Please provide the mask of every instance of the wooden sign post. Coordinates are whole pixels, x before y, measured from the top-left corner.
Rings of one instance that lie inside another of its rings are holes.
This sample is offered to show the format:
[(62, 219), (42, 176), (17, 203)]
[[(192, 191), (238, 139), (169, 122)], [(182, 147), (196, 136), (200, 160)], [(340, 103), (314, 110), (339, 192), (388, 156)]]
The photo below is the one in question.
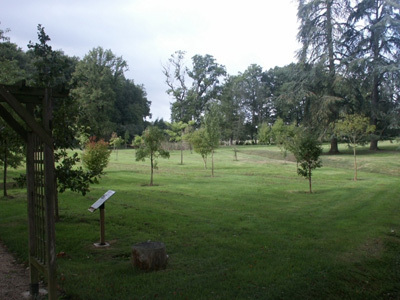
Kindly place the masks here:
[(105, 203), (109, 198), (115, 194), (115, 191), (111, 190), (109, 190), (100, 198), (88, 209), (90, 212), (94, 212), (95, 210), (100, 209), (100, 243), (93, 244), (97, 247), (105, 247), (109, 246), (109, 244), (105, 242)]

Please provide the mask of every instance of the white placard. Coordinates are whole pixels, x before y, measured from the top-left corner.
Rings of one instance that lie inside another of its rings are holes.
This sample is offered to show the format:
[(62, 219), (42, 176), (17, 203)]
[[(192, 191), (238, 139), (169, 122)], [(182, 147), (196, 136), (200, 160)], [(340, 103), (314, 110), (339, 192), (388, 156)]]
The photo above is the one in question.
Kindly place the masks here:
[(112, 196), (115, 194), (115, 191), (111, 190), (108, 190), (106, 193), (93, 204), (92, 205), (88, 210), (91, 212), (93, 212), (97, 209), (102, 205)]

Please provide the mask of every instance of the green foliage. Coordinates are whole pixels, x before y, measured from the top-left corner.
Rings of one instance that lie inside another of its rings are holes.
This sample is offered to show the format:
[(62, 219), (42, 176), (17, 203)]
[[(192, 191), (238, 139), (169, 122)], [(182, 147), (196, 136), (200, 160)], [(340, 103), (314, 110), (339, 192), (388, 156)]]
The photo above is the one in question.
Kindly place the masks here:
[(73, 77), (73, 82), (75, 82), (75, 88), (71, 90), (71, 94), (78, 102), (80, 107), (79, 112), (78, 124), (84, 126), (89, 126), (91, 131), (90, 134), (105, 138), (109, 137), (113, 131), (117, 129), (120, 136), (127, 129), (134, 134), (140, 133), (143, 129), (144, 125), (144, 118), (150, 115), (149, 109), (150, 103), (147, 99), (144, 87), (139, 85), (135, 85), (133, 81), (125, 79), (124, 72), (127, 68), (127, 63), (121, 57), (117, 57), (111, 50), (105, 50), (99, 47), (90, 51), (77, 65)]
[(296, 129), (295, 125), (289, 125), (285, 124), (283, 120), (279, 117), (275, 122), (271, 128), (271, 132), (270, 135), (273, 141), (280, 149), (284, 158), (286, 159), (287, 154), (287, 150), (288, 150), (294, 153), (295, 149), (292, 147), (296, 130)]
[(208, 110), (204, 117), (203, 123), (204, 127), (206, 130), (207, 140), (211, 148), (214, 150), (219, 147), (220, 137), (220, 127), (221, 113), (219, 109), (219, 107), (216, 103), (212, 103), (214, 104), (210, 105)]
[(170, 158), (170, 153), (164, 149), (162, 143), (165, 139), (163, 131), (157, 127), (153, 126), (149, 126), (143, 133), (142, 137), (136, 137), (134, 141), (135, 146), (138, 147), (136, 151), (136, 161), (142, 160), (143, 162), (146, 158), (150, 158), (151, 175), (150, 184), (151, 187), (153, 184), (153, 175), (154, 169), (157, 169), (157, 163), (156, 159), (159, 157), (166, 158)]
[(109, 145), (102, 139), (96, 142), (96, 137), (91, 137), (89, 141), (85, 146), (85, 148), (82, 154), (82, 162), (85, 168), (89, 170), (93, 176), (98, 176), (102, 175), (104, 170), (108, 166), (109, 159), (111, 152), (108, 148)]
[(15, 44), (6, 41), (4, 42), (0, 42), (0, 84), (14, 84), (25, 79), (27, 75), (25, 68), (27, 60), (25, 53)]
[(262, 123), (260, 127), (258, 129), (258, 141), (260, 144), (267, 145), (271, 144), (272, 136), (272, 130), (270, 125), (266, 123)]
[(320, 156), (323, 150), (320, 144), (316, 138), (312, 135), (308, 133), (304, 133), (296, 142), (294, 155), (298, 163), (297, 173), (302, 176), (309, 180), (309, 190), (312, 194), (312, 170), (322, 167), (322, 162)]
[(113, 146), (113, 150), (114, 150), (116, 154), (116, 158), (118, 161), (118, 150), (124, 143), (125, 142), (123, 138), (122, 140), (122, 137), (118, 136), (116, 132), (113, 132), (110, 139), (110, 145)]
[(188, 142), (192, 145), (195, 152), (201, 155), (202, 158), (204, 163), (204, 168), (207, 169), (207, 156), (212, 152), (212, 148), (208, 140), (206, 129), (203, 127), (193, 132), (189, 135), (187, 137)]
[(165, 130), (169, 137), (170, 141), (174, 142), (178, 142), (180, 143), (181, 157), (181, 164), (183, 164), (183, 153), (184, 147), (183, 145), (185, 130), (189, 125), (188, 123), (185, 123), (181, 121), (178, 122), (169, 123), (167, 121), (166, 123), (169, 128), (169, 129)]
[(3, 194), (6, 198), (7, 194), (7, 175), (9, 167), (16, 168), (20, 166), (23, 162), (25, 158), (25, 148), (23, 147), (24, 143), (18, 134), (4, 122), (0, 118), (0, 166), (3, 166), (3, 187), (4, 185)]
[(68, 189), (74, 192), (81, 193), (84, 197), (90, 190), (90, 184), (98, 183), (97, 177), (101, 174), (95, 174), (92, 170), (86, 171), (81, 167), (76, 166), (80, 161), (79, 154), (75, 152), (72, 156), (68, 154), (66, 150), (61, 150), (55, 153), (55, 160), (58, 162), (55, 169), (57, 178), (57, 188), (59, 193), (63, 193)]
[(167, 93), (176, 100), (171, 105), (171, 120), (174, 122), (182, 121), (183, 122), (187, 122), (191, 119), (186, 113), (187, 108), (185, 107), (188, 90), (185, 82), (187, 78), (187, 69), (184, 63), (185, 51), (179, 50), (172, 54), (168, 60), (168, 64), (165, 66), (163, 66), (163, 72), (166, 77), (166, 83), (168, 87)]
[(340, 120), (336, 122), (334, 128), (336, 134), (341, 137), (348, 143), (350, 147), (355, 148), (359, 145), (365, 144), (368, 140), (369, 135), (375, 131), (375, 126), (370, 124), (369, 118), (362, 115), (356, 114), (347, 114)]
[[(226, 75), (226, 70), (224, 66), (217, 63), (215, 59), (212, 55), (196, 55), (192, 57), (192, 68), (186, 68), (184, 64), (185, 51), (177, 51), (170, 57), (168, 65), (163, 67), (163, 72), (166, 77), (166, 82), (168, 86), (167, 93), (173, 97), (176, 101), (171, 104), (171, 119), (175, 122), (181, 121), (186, 122), (194, 119), (199, 126), (201, 120), (201, 116), (206, 111), (208, 103), (213, 100), (218, 98), (222, 88), (221, 81)], [(187, 76), (192, 80), (192, 87), (187, 87), (185, 82)]]
[(214, 150), (219, 147), (220, 137), (220, 112), (217, 106), (215, 104), (210, 106), (209, 110), (205, 116), (203, 122), (202, 127), (188, 135), (188, 141), (192, 144), (195, 151), (200, 154), (204, 162), (205, 169), (207, 169), (207, 157), (210, 153), (212, 156), (212, 176), (214, 176), (214, 160), (213, 158)]
[(126, 130), (124, 134), (124, 138), (125, 148), (127, 148), (127, 146), (130, 140), (130, 134), (129, 130)]
[(169, 129), (166, 130), (167, 135), (168, 134), (170, 141), (175, 142), (179, 142), (183, 141), (183, 135), (184, 131), (188, 125), (188, 124), (181, 121), (177, 122), (171, 122), (173, 123), (166, 122), (167, 125)]
[(270, 98), (270, 92), (267, 84), (263, 81), (264, 74), (261, 66), (255, 64), (251, 64), (241, 75), (241, 92), (243, 99), (243, 104), (246, 108), (250, 117), (249, 123), (251, 139), (255, 138), (256, 130), (257, 132), (256, 126), (265, 122), (269, 122), (270, 120), (271, 103)]
[(125, 142), (123, 138), (122, 140), (122, 137), (118, 136), (116, 132), (113, 132), (110, 139), (110, 145), (113, 146), (114, 149), (117, 149), (121, 147), (124, 143)]
[(336, 134), (344, 139), (348, 143), (349, 147), (353, 148), (354, 158), (354, 172), (355, 170), (354, 178), (355, 182), (357, 179), (357, 166), (356, 149), (358, 145), (363, 145), (368, 141), (367, 138), (375, 131), (376, 127), (375, 125), (370, 125), (369, 118), (362, 115), (356, 114), (350, 115), (346, 115), (340, 120), (335, 123), (334, 130)]

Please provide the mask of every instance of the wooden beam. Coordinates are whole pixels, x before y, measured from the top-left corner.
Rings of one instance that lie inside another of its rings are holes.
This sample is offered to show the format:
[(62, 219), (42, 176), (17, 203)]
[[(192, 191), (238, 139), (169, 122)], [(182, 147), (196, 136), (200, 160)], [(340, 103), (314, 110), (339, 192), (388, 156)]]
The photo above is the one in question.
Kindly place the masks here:
[(29, 128), (37, 134), (48, 146), (53, 147), (53, 138), (45, 131), (41, 125), (37, 123), (33, 116), (31, 116), (27, 110), (23, 107), (15, 97), (4, 88), (4, 86), (0, 86), (0, 95), (13, 109), (23, 121), (27, 124)]
[(20, 125), (10, 113), (0, 104), (0, 117), (16, 132), (20, 135), (25, 142), (27, 142), (27, 132), (24, 127)]
[[(6, 90), (17, 98), (20, 103), (32, 103), (40, 105), (42, 101), (45, 96), (45, 89), (41, 88), (27, 87), (24, 82), (20, 82), (13, 85), (0, 85)], [(69, 91), (59, 87), (58, 89), (53, 89), (52, 93), (52, 97), (55, 99), (60, 98), (64, 98), (68, 97)], [(5, 101), (0, 98), (0, 103)]]

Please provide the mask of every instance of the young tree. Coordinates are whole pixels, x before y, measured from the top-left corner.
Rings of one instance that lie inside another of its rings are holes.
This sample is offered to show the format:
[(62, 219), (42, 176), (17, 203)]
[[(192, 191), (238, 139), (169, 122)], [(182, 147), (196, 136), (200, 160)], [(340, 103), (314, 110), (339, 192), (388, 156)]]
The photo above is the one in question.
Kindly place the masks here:
[(336, 122), (335, 127), (335, 131), (337, 135), (343, 137), (348, 143), (349, 147), (353, 148), (354, 162), (354, 181), (357, 181), (357, 166), (356, 149), (358, 145), (365, 144), (369, 135), (375, 131), (375, 125), (370, 125), (368, 117), (356, 114), (351, 115), (345, 115), (343, 119)]
[(111, 152), (108, 148), (109, 145), (102, 139), (96, 142), (96, 137), (91, 137), (89, 141), (86, 145), (84, 150), (82, 154), (82, 162), (85, 167), (91, 172), (93, 176), (99, 176), (104, 174), (104, 169), (108, 166), (109, 159)]
[(110, 145), (113, 146), (113, 150), (115, 151), (116, 155), (116, 160), (118, 160), (118, 150), (124, 143), (124, 139), (121, 138), (123, 137), (118, 136), (116, 132), (113, 132), (110, 139)]
[(260, 144), (264, 144), (267, 145), (271, 144), (272, 136), (272, 129), (270, 125), (264, 122), (265, 123), (262, 123), (258, 130), (258, 140)]
[(188, 124), (181, 121), (177, 122), (170, 123), (166, 122), (167, 126), (168, 124), (169, 129), (166, 130), (166, 132), (169, 136), (171, 141), (180, 143), (181, 160), (180, 164), (183, 165), (183, 152), (184, 148), (183, 145), (185, 129), (187, 128)]
[(320, 144), (316, 138), (312, 135), (308, 133), (303, 133), (296, 141), (296, 145), (294, 145), (294, 154), (298, 163), (297, 173), (302, 176), (309, 180), (309, 190), (312, 194), (312, 170), (313, 170), (322, 166), (322, 163), (319, 157), (322, 153), (322, 148)]
[(187, 139), (193, 146), (194, 150), (202, 156), (204, 163), (205, 170), (207, 167), (207, 158), (210, 153), (212, 157), (212, 177), (214, 177), (214, 152), (217, 147), (218, 149), (220, 138), (220, 128), (219, 123), (220, 117), (220, 113), (215, 103), (210, 106), (209, 110), (205, 116), (201, 128), (195, 131), (188, 135)]
[(149, 126), (143, 133), (142, 137), (135, 138), (134, 144), (139, 148), (136, 151), (136, 161), (142, 160), (143, 162), (146, 158), (150, 158), (151, 175), (150, 182), (150, 186), (153, 186), (153, 177), (154, 169), (157, 169), (157, 163), (156, 159), (159, 157), (165, 158), (169, 158), (170, 156), (169, 152), (163, 148), (162, 143), (165, 138), (162, 130), (154, 126)]
[(130, 138), (130, 134), (129, 130), (126, 130), (124, 134), (124, 141), (125, 149), (127, 148)]
[(206, 131), (204, 127), (201, 128), (189, 134), (186, 138), (191, 145), (192, 145), (195, 152), (201, 155), (202, 158), (204, 163), (204, 168), (207, 169), (207, 158), (209, 154), (210, 154), (212, 150), (207, 140), (207, 138)]
[(271, 129), (271, 135), (274, 142), (280, 149), (285, 160), (286, 161), (287, 154), (287, 150), (289, 150), (289, 147), (290, 139), (294, 136), (295, 132), (295, 126), (293, 125), (286, 125), (282, 119), (278, 118), (275, 122)]
[(212, 166), (212, 177), (214, 177), (214, 155), (215, 149), (219, 148), (220, 138), (220, 122), (221, 116), (218, 105), (214, 103), (210, 105), (209, 109), (204, 118), (204, 126), (206, 134), (206, 139), (209, 146), (211, 150)]
[(8, 196), (7, 189), (7, 175), (8, 167), (15, 168), (21, 165), (25, 157), (23, 143), (20, 138), (10, 127), (0, 120), (0, 163), (3, 167), (3, 196), (6, 197)]

